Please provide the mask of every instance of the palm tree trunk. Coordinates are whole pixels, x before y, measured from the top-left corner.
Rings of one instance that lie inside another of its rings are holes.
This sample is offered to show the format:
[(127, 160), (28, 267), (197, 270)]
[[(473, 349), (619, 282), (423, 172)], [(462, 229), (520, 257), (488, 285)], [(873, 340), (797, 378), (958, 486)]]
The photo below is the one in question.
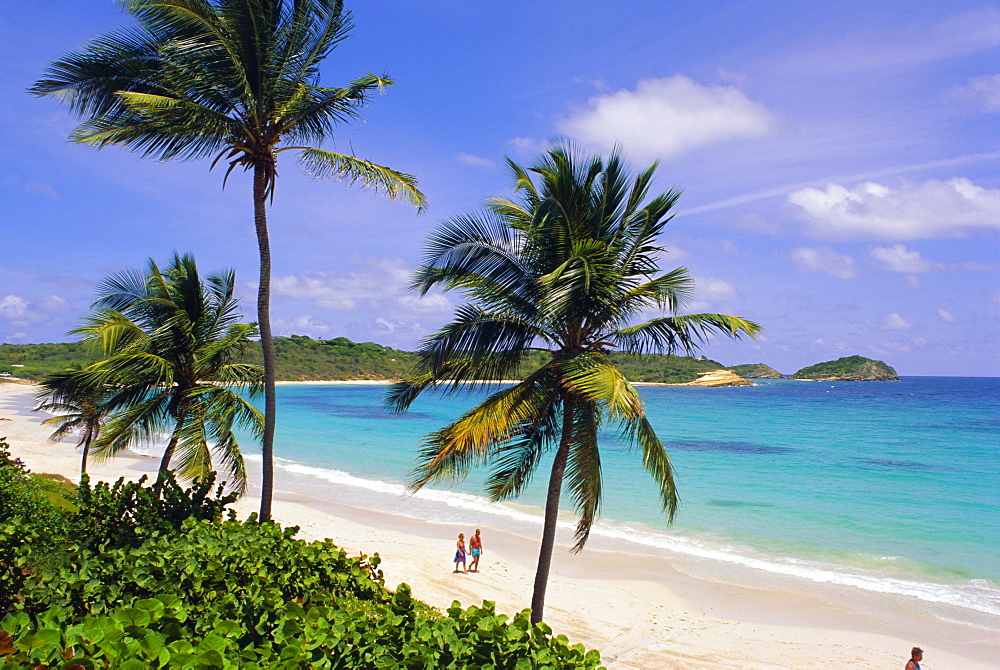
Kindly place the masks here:
[(81, 477), (86, 474), (87, 462), (90, 448), (93, 440), (94, 434), (92, 430), (88, 429), (86, 431), (81, 464)]
[(564, 399), (563, 422), (559, 447), (556, 453), (549, 481), (546, 502), (542, 538), (533, 590), (531, 606), (531, 624), (542, 622), (545, 596), (554, 546), (561, 488), (573, 433), (575, 403), (569, 399)]
[(271, 261), (266, 216), (267, 179), (264, 166), (258, 164), (254, 169), (253, 193), (254, 203), (255, 226), (259, 250), (260, 267), (257, 305), (260, 339), (263, 357), (265, 406), (265, 417), (262, 441), (262, 454), (263, 460), (259, 520), (263, 522), (271, 519), (273, 484), (273, 447), (276, 413), (275, 358), (269, 312)]
[(157, 478), (154, 487), (155, 495), (159, 496), (164, 482), (166, 473), (169, 469), (169, 464), (178, 442), (180, 429), (183, 422), (183, 417), (177, 423), (161, 459), (157, 474)]

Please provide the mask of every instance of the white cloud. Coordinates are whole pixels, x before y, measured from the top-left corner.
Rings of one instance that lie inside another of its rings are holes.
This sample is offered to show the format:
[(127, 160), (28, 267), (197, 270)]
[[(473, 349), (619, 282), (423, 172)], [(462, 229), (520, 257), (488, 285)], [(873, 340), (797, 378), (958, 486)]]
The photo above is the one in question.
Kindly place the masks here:
[(925, 238), (959, 237), (976, 228), (1000, 229), (1000, 189), (988, 189), (976, 185), (966, 178), (956, 178), (946, 181), (930, 180), (920, 184), (905, 184), (896, 190), (870, 181), (851, 189), (839, 184), (829, 184), (825, 191), (814, 188), (804, 188), (788, 194), (788, 201), (801, 209), (802, 217), (816, 235), (840, 239), (864, 239), (909, 240)]
[(695, 296), (698, 301), (706, 301), (731, 300), (741, 297), (739, 291), (730, 283), (724, 280), (710, 277), (695, 277)]
[(628, 154), (643, 159), (672, 158), (700, 147), (742, 138), (753, 138), (768, 135), (776, 126), (773, 114), (763, 105), (750, 99), (737, 87), (704, 85), (682, 75), (664, 78), (640, 80), (634, 90), (623, 90), (592, 98), (585, 109), (559, 123), (559, 131), (584, 144), (596, 145), (606, 149), (618, 144)]
[(841, 254), (828, 248), (817, 248), (799, 247), (791, 250), (790, 255), (792, 261), (798, 269), (808, 272), (821, 272), (842, 279), (852, 279), (858, 276), (857, 269), (853, 258), (847, 255)]
[(10, 320), (20, 319), (26, 315), (28, 308), (27, 301), (18, 296), (10, 294), (0, 300), (0, 317)]
[(446, 314), (451, 313), (454, 308), (454, 304), (448, 298), (441, 294), (429, 294), (422, 296), (414, 294), (410, 294), (398, 297), (398, 303), (413, 312), (436, 313)]
[(0, 319), (14, 326), (23, 327), (32, 324), (62, 325), (62, 319), (56, 314), (69, 310), (71, 306), (68, 300), (56, 295), (47, 296), (37, 301), (29, 301), (17, 295), (9, 294), (0, 299)]
[(885, 317), (882, 322), (882, 328), (888, 330), (909, 330), (913, 327), (908, 321), (899, 314), (894, 312)]
[(471, 166), (478, 167), (494, 168), (495, 164), (492, 160), (471, 154), (463, 153), (458, 153), (455, 158), (460, 162)]
[(947, 323), (954, 323), (955, 319), (953, 315), (950, 311), (943, 309), (938, 309), (937, 312), (938, 315), (941, 320)]
[(897, 244), (890, 247), (874, 247), (869, 252), (873, 259), (877, 261), (882, 268), (890, 271), (907, 274), (913, 274), (929, 272), (939, 266), (921, 257), (920, 252), (913, 250), (908, 250), (903, 244)]
[(1000, 112), (1000, 74), (978, 76), (970, 79), (963, 85), (954, 87), (946, 93), (949, 98), (965, 102), (984, 112), (990, 113), (995, 112)]
[(322, 272), (318, 271), (307, 272), (301, 275), (291, 275), (276, 277), (271, 281), (275, 293), (294, 298), (310, 300), (323, 309), (351, 311), (388, 298), (396, 298), (405, 294), (412, 270), (411, 266), (401, 259), (369, 259), (359, 263), (359, 268), (349, 272), (337, 271)]
[[(346, 312), (364, 312), (389, 316), (396, 319), (411, 319), (422, 314), (449, 315), (455, 304), (442, 294), (435, 292), (420, 296), (408, 290), (414, 267), (403, 259), (361, 259), (352, 271), (312, 271), (297, 275), (273, 277), (272, 288), (276, 294), (310, 302), (319, 309)], [(285, 331), (296, 326), (301, 334), (324, 333), (326, 325), (313, 321), (301, 321), (309, 317), (300, 316), (297, 320), (287, 321)]]

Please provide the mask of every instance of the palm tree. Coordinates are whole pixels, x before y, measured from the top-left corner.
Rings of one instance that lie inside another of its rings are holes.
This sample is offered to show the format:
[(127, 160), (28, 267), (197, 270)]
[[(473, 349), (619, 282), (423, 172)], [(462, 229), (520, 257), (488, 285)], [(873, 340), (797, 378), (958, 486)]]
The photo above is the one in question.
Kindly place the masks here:
[(158, 468), (157, 488), (162, 483), (174, 457), (179, 459), (177, 470), (182, 477), (204, 480), (213, 470), (221, 469), (231, 477), (231, 488), (242, 493), (246, 485), (245, 466), (233, 428), (242, 427), (259, 436), (263, 429), (263, 414), (237, 391), (243, 390), (252, 395), (260, 391), (263, 374), (260, 366), (238, 362), (257, 331), (254, 324), (239, 323), (238, 300), (234, 297), (235, 275), (232, 270), (200, 280), (193, 256), (174, 256), (164, 271), (151, 259), (145, 273), (126, 272), (106, 278), (100, 288), (100, 296), (82, 327), (74, 330), (106, 359), (69, 374), (74, 388), (103, 388), (105, 395), (104, 407), (112, 414), (92, 448), (97, 458), (112, 457), (133, 444), (152, 441), (162, 431), (170, 435)]
[(97, 439), (107, 419), (107, 411), (104, 405), (105, 393), (101, 388), (89, 387), (81, 387), (73, 382), (75, 371), (53, 373), (40, 383), (42, 390), (37, 396), (38, 404), (34, 411), (46, 411), (57, 415), (44, 420), (42, 424), (53, 424), (57, 426), (50, 438), (54, 441), (59, 440), (79, 430), (77, 446), (82, 448), (81, 476), (86, 474), (88, 457), (92, 443)]
[[(720, 314), (675, 314), (691, 293), (693, 281), (686, 267), (659, 274), (657, 256), (665, 251), (655, 244), (680, 193), (674, 190), (646, 199), (656, 164), (630, 180), (619, 157), (578, 159), (570, 146), (556, 146), (527, 169), (507, 159), (518, 200), (491, 198), (484, 213), (461, 216), (445, 222), (430, 239), (412, 286), (423, 294), (435, 286), (462, 291), (470, 301), (457, 308), (454, 321), (423, 342), (416, 374), (390, 388), (386, 402), (402, 412), (427, 388), (456, 393), (517, 376), (533, 350), (546, 351), (549, 361), (523, 376), (523, 381), (493, 393), (458, 420), (425, 438), (410, 485), (416, 489), (434, 481), (464, 477), (475, 465), (492, 464), (486, 488), (494, 501), (516, 497), (530, 480), (544, 452), (555, 451), (548, 484), (543, 531), (531, 607), (533, 622), (541, 621), (562, 489), (566, 487), (578, 514), (574, 551), (583, 549), (601, 502), (601, 468), (597, 434), (607, 418), (617, 423), (624, 438), (639, 449), (643, 466), (658, 485), (662, 507), (671, 521), (679, 503), (669, 456), (644, 415), (642, 400), (608, 355), (610, 349), (631, 353), (692, 351), (712, 333), (754, 336), (760, 327), (750, 321)], [(652, 307), (669, 313), (634, 326), (634, 321)]]
[(30, 91), (39, 95), (56, 94), (85, 120), (70, 136), (76, 142), (101, 147), (117, 144), (158, 160), (213, 158), (229, 163), (226, 178), (237, 167), (252, 172), (254, 216), (260, 263), (257, 309), (264, 366), (266, 419), (261, 448), (264, 456), (260, 519), (270, 520), (273, 483), (273, 443), (275, 423), (275, 359), (269, 313), (271, 260), (265, 205), (274, 194), (278, 154), (295, 150), (304, 169), (318, 177), (330, 176), (382, 190), (391, 198), (402, 197), (420, 208), (426, 203), (412, 176), (348, 155), (318, 148), (338, 123), (360, 118), (359, 111), (373, 95), (394, 82), (388, 77), (369, 73), (343, 88), (319, 86), (319, 65), (347, 35), (352, 26), (341, 0), (122, 0), (126, 10), (138, 20), (138, 26), (99, 37), (83, 50), (54, 62)]

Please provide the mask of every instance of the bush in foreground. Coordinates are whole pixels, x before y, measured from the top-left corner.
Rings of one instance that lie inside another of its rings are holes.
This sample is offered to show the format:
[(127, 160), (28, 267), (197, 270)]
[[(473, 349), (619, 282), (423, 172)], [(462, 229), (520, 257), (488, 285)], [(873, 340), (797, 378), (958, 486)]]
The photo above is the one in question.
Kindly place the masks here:
[(226, 498), (208, 495), (212, 483), (183, 490), (171, 481), (160, 499), (145, 486), (119, 482), (116, 486), (82, 487), (78, 512), (68, 515), (55, 554), (40, 550), (39, 530), (26, 517), (8, 517), (0, 531), (0, 554), (21, 580), (0, 626), (0, 668), (259, 668), (507, 668), (599, 668), (600, 655), (552, 634), (546, 624), (530, 625), (527, 610), (511, 618), (495, 612), (492, 602), (463, 609), (457, 602), (444, 615), (414, 599), (405, 583), (394, 592), (385, 589), (378, 556), (350, 558), (330, 541), (308, 542), (293, 538), (297, 529), (221, 517)]

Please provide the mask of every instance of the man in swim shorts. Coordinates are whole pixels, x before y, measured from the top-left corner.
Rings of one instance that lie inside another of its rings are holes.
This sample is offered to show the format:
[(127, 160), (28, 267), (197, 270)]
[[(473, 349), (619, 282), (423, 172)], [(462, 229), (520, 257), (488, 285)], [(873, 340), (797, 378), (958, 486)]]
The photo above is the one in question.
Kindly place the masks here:
[(478, 568), (482, 550), (482, 546), (481, 533), (480, 529), (476, 529), (475, 534), (470, 538), (469, 545), (470, 546), (472, 559), (469, 571), (474, 573), (478, 572)]

